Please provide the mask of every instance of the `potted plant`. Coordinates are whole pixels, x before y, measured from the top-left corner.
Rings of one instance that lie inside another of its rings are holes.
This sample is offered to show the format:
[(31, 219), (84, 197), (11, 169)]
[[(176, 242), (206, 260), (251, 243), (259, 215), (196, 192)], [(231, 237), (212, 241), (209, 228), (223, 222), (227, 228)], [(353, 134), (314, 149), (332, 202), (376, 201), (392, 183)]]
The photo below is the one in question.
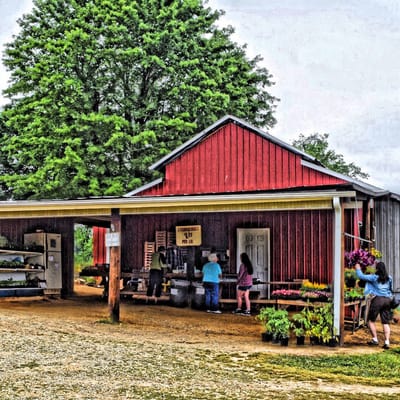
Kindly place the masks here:
[(262, 340), (265, 340), (265, 337), (271, 335), (272, 337), (272, 341), (278, 343), (279, 341), (283, 345), (287, 345), (289, 337), (290, 331), (290, 321), (288, 311), (280, 309), (276, 309), (272, 307), (261, 308), (259, 315), (258, 314), (256, 318), (262, 323), (265, 329), (264, 336), (262, 333)]
[(290, 329), (291, 325), (289, 317), (287, 310), (281, 309), (277, 309), (270, 320), (271, 328), (273, 336), (280, 342), (282, 346), (287, 346), (289, 341)]
[(284, 299), (291, 299), (296, 300), (301, 298), (301, 295), (300, 290), (290, 289), (277, 289), (279, 290), (274, 290), (271, 294), (272, 299), (273, 298)]
[(316, 344), (318, 339), (318, 343), (333, 346), (337, 345), (337, 338), (334, 331), (333, 322), (333, 318), (332, 305), (333, 304), (329, 303), (321, 307), (316, 307), (312, 312), (311, 326), (310, 333), (310, 338), (313, 338), (312, 344)]
[(304, 345), (306, 333), (310, 328), (311, 327), (310, 322), (309, 315), (310, 315), (309, 311), (307, 307), (304, 307), (300, 312), (293, 315), (292, 317), (292, 321), (291, 325), (294, 333), (296, 337), (297, 344), (300, 345)]
[(351, 288), (351, 289), (346, 291), (344, 297), (345, 302), (348, 302), (361, 299), (364, 297), (363, 293), (361, 289), (362, 288)]
[(256, 319), (260, 321), (265, 330), (261, 334), (262, 341), (263, 341), (267, 342), (272, 340), (272, 336), (273, 336), (271, 325), (269, 322), (271, 318), (275, 311), (276, 310), (272, 307), (265, 307), (261, 308), (259, 313), (256, 317)]
[(356, 274), (356, 270), (352, 268), (345, 268), (344, 274), (345, 284), (347, 288), (354, 288), (358, 279)]

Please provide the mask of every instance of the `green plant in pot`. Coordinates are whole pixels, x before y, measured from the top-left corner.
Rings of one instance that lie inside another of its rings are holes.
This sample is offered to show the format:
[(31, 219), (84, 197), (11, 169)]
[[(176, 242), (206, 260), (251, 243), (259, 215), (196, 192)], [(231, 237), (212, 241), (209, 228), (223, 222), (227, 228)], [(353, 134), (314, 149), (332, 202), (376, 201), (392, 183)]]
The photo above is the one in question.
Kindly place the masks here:
[(264, 329), (264, 332), (262, 332), (261, 337), (262, 337), (262, 341), (271, 341), (272, 339), (273, 334), (271, 325), (269, 322), (276, 310), (272, 307), (264, 307), (262, 308), (261, 308), (259, 313), (256, 317), (257, 320), (260, 321)]
[(286, 341), (288, 340), (290, 331), (290, 322), (288, 313), (286, 310), (276, 309), (272, 307), (261, 308), (259, 315), (258, 314), (256, 318), (262, 323), (265, 329), (265, 334), (269, 334), (272, 335), (272, 340), (278, 342), (283, 339)]
[(291, 324), (287, 310), (277, 310), (276, 314), (275, 315), (275, 334), (277, 338), (279, 338), (281, 345), (283, 345), (287, 346), (288, 344), (290, 333)]
[(296, 337), (297, 343), (299, 345), (304, 345), (305, 338), (306, 332), (310, 330), (311, 326), (309, 309), (305, 306), (300, 312), (293, 315), (291, 325), (293, 332)]
[(272, 333), (273, 339), (277, 342), (284, 340), (284, 342), (288, 340), (290, 331), (290, 323), (289, 316), (287, 311), (282, 309), (276, 309), (272, 308), (272, 311), (269, 312), (268, 319), (266, 323), (266, 330)]
[(363, 289), (359, 288), (351, 288), (351, 289), (346, 291), (344, 297), (345, 302), (349, 302), (351, 301), (358, 300), (364, 297), (363, 293)]
[(337, 339), (334, 331), (333, 320), (332, 304), (330, 303), (321, 307), (317, 307), (313, 310), (312, 314), (313, 316), (311, 324), (310, 336), (318, 338), (319, 342), (324, 344), (335, 345), (337, 344)]
[(345, 268), (344, 275), (345, 283), (348, 288), (354, 288), (358, 279), (356, 274), (356, 270), (353, 268)]
[(318, 315), (313, 307), (305, 307), (301, 312), (304, 323), (305, 321), (304, 328), (305, 332), (305, 336), (309, 336), (311, 344), (319, 344), (320, 338), (319, 339), (320, 332), (319, 328)]

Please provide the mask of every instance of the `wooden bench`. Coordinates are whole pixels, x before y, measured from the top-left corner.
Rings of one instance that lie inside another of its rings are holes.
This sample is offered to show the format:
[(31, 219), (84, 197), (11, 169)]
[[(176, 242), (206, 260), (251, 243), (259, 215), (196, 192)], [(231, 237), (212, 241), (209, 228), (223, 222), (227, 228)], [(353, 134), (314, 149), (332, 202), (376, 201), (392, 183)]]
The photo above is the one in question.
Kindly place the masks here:
[[(146, 301), (148, 298), (145, 292), (139, 292), (131, 290), (127, 290), (125, 289), (120, 291), (120, 296), (125, 296), (129, 297), (134, 300), (139, 300)], [(170, 298), (169, 294), (163, 294), (158, 298), (157, 299), (158, 301), (167, 302), (171, 299)], [(150, 297), (148, 301), (154, 302), (154, 297)]]
[[(251, 305), (274, 305), (276, 304), (276, 300), (266, 299), (251, 299)], [(222, 309), (225, 306), (223, 305), (232, 304), (237, 304), (237, 299), (225, 298), (221, 298), (219, 301), (219, 303)]]

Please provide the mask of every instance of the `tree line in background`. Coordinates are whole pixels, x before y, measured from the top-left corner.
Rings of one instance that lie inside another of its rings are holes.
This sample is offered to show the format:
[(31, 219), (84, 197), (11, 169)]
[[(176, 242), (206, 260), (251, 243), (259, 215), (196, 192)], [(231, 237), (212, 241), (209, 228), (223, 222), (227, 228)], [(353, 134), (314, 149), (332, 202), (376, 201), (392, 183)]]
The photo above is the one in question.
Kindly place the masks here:
[[(155, 178), (148, 169), (151, 164), (226, 114), (232, 114), (262, 128), (272, 128), (276, 122), (274, 113), (278, 100), (267, 91), (274, 84), (268, 70), (259, 66), (261, 56), (251, 59), (246, 56), (246, 48), (232, 41), (233, 27), (218, 28), (216, 23), (224, 11), (211, 10), (206, 0), (116, 0), (112, 1), (34, 0), (34, 9), (19, 20), (20, 31), (5, 48), (3, 62), (11, 74), (10, 84), (4, 92), (9, 102), (0, 115), (0, 194), (3, 199), (24, 199), (71, 198), (108, 195), (121, 195)], [(323, 151), (327, 152), (327, 136), (316, 134), (315, 139)], [(293, 144), (309, 152), (311, 143), (304, 137)], [(333, 152), (336, 161), (328, 167), (346, 166), (343, 160)], [(350, 163), (350, 171), (357, 176), (365, 177), (357, 167)]]

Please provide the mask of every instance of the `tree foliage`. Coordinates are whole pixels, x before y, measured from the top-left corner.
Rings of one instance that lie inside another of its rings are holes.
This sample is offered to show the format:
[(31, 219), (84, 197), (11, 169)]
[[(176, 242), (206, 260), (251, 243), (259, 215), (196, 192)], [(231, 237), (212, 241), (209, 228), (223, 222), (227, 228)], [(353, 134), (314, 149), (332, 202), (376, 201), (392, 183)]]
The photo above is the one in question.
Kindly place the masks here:
[(370, 176), (366, 173), (362, 172), (361, 168), (353, 163), (346, 163), (344, 159), (343, 155), (338, 154), (333, 150), (329, 148), (328, 137), (329, 139), (329, 134), (325, 133), (323, 134), (315, 133), (308, 136), (301, 134), (298, 139), (292, 142), (293, 146), (306, 153), (314, 157), (319, 161), (327, 168), (350, 177), (364, 179)]
[(276, 123), (273, 114), (277, 100), (266, 91), (272, 85), (271, 76), (266, 69), (258, 66), (262, 58), (247, 59), (244, 47), (230, 40), (233, 27), (217, 28), (216, 23), (223, 12), (213, 10), (202, 0), (34, 0), (34, 10), (19, 20), (21, 31), (7, 46), (2, 60), (12, 75), (10, 85), (4, 92), (11, 102), (2, 115), (7, 128), (1, 150), (3, 158), (10, 160), (11, 166), (0, 179), (5, 195), (16, 198), (65, 198), (102, 195), (120, 195), (151, 179), (148, 166), (198, 132), (226, 114), (234, 114), (258, 126), (271, 127)]
[(93, 232), (92, 228), (84, 225), (76, 225), (74, 231), (74, 264), (78, 267), (92, 265), (93, 263)]

